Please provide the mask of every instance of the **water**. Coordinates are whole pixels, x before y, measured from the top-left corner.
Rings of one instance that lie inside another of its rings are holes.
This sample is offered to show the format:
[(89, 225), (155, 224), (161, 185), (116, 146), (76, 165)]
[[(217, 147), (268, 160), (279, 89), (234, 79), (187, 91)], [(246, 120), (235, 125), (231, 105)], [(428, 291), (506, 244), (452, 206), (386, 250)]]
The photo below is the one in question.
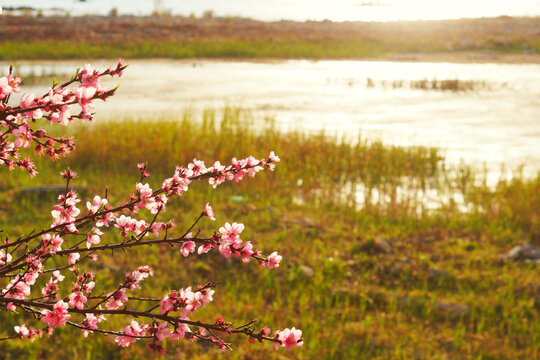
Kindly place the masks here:
[[(133, 61), (120, 81), (121, 85), (117, 95), (97, 108), (98, 118), (130, 116), (156, 118), (166, 114), (175, 116), (188, 109), (196, 112), (206, 108), (220, 109), (227, 105), (236, 106), (252, 110), (256, 118), (273, 117), (282, 129), (326, 130), (330, 134), (351, 135), (351, 141), (359, 133), (371, 139), (381, 139), (386, 143), (402, 145), (427, 145), (442, 148), (451, 163), (463, 161), (481, 167), (485, 164), (495, 175), (503, 163), (509, 170), (525, 164), (529, 175), (540, 169), (540, 65), (425, 63), (353, 61), (308, 61), (254, 62), (158, 60), (154, 61)], [(407, 86), (395, 89), (390, 84), (396, 80), (435, 79), (455, 79), (485, 82), (478, 90), (458, 92), (412, 89)], [(69, 73), (81, 63), (63, 62), (31, 62), (17, 64), (20, 73)], [(26, 91), (40, 94), (47, 90), (45, 86), (24, 87)], [(110, 63), (96, 63), (97, 67), (106, 68)], [(1, 64), (0, 69), (7, 70), (7, 64)], [(368, 77), (374, 86), (368, 86)]]
[(462, 0), (444, 1), (422, 0), (316, 0), (212, 0), (163, 0), (159, 1), (143, 0), (88, 0), (84, 1), (74, 0), (0, 0), (1, 6), (26, 6), (42, 9), (60, 8), (68, 11), (73, 15), (96, 14), (108, 14), (111, 9), (116, 8), (120, 14), (150, 15), (154, 10), (163, 11), (170, 11), (174, 14), (188, 15), (193, 13), (198, 16), (211, 9), (216, 15), (249, 17), (264, 20), (274, 20), (287, 19), (304, 21), (329, 19), (335, 21), (358, 20), (379, 21), (461, 18), (466, 17), (491, 17), (504, 15), (515, 16), (540, 16), (540, 2), (536, 0), (518, 0), (514, 1), (498, 0)]

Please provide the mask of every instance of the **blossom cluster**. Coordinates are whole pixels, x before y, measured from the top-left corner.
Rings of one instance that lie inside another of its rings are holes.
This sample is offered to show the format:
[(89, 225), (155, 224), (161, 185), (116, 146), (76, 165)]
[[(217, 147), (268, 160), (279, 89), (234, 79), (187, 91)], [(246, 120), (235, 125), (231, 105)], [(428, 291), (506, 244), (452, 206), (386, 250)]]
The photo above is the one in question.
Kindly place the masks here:
[[(146, 164), (138, 164), (141, 177), (127, 201), (115, 204), (106, 196), (96, 195), (84, 203), (77, 193), (70, 189), (70, 182), (78, 176), (73, 170), (66, 170), (60, 174), (66, 182), (65, 190), (58, 198), (50, 213), (52, 220), (50, 227), (0, 244), (0, 311), (25, 312), (45, 326), (42, 330), (24, 323), (14, 327), (15, 335), (6, 338), (31, 339), (52, 334), (55, 328), (67, 326), (81, 329), (85, 338), (95, 332), (114, 336), (119, 346), (126, 347), (140, 339), (150, 339), (150, 349), (163, 353), (165, 340), (189, 339), (207, 342), (225, 350), (231, 347), (216, 334), (244, 334), (252, 341), (271, 341), (288, 349), (303, 345), (302, 332), (295, 328), (276, 331), (272, 338), (268, 327), (255, 331), (254, 322), (235, 327), (219, 316), (215, 322), (192, 321), (189, 316), (213, 301), (215, 282), (170, 291), (159, 298), (137, 296), (134, 292), (140, 289), (142, 281), (154, 275), (154, 269), (145, 264), (126, 274), (123, 281), (110, 291), (103, 290), (104, 286), (86, 266), (89, 261), (97, 261), (99, 252), (122, 250), (146, 246), (172, 246), (178, 248), (182, 257), (206, 254), (213, 250), (226, 258), (239, 257), (245, 264), (254, 258), (261, 266), (271, 269), (279, 267), (282, 257), (276, 251), (267, 256), (250, 241), (243, 241), (245, 225), (235, 222), (226, 222), (208, 235), (193, 230), (201, 219), (217, 220), (212, 207), (208, 202), (187, 231), (178, 232), (172, 219), (162, 219), (169, 201), (184, 194), (195, 181), (206, 180), (214, 188), (226, 181), (238, 182), (265, 169), (273, 170), (280, 158), (271, 151), (267, 158), (257, 159), (252, 156), (242, 159), (233, 158), (229, 164), (223, 165), (218, 161), (207, 167), (204, 161), (196, 159), (185, 166), (177, 166), (173, 174), (154, 189), (144, 181), (150, 174)], [(74, 149), (72, 139), (49, 137), (43, 129), (32, 129), (35, 122), (40, 119), (66, 126), (76, 119), (93, 120), (94, 99), (105, 100), (115, 92), (102, 87), (101, 79), (105, 76), (121, 76), (126, 66), (120, 60), (116, 66), (101, 72), (87, 65), (69, 81), (59, 86), (55, 84), (45, 95), (23, 94), (18, 106), (8, 106), (10, 96), (20, 91), (21, 78), (11, 74), (0, 78), (0, 125), (6, 129), (0, 136), (0, 162), (10, 169), (23, 168), (33, 176), (37, 171), (30, 159), (20, 159), (20, 149), (27, 149), (34, 143), (36, 152), (56, 159)], [(129, 324), (119, 331), (102, 327), (109, 314), (131, 317)], [(111, 232), (118, 232), (121, 240), (102, 241), (103, 236)], [(81, 109), (77, 114), (72, 108), (76, 105)], [(75, 90), (70, 89), (71, 84), (78, 84)]]
[[(116, 89), (108, 89), (102, 86), (101, 78), (105, 76), (121, 76), (126, 66), (121, 59), (117, 65), (101, 72), (87, 64), (69, 81), (61, 85), (56, 84), (44, 94), (40, 96), (30, 93), (22, 93), (17, 107), (7, 104), (11, 96), (20, 92), (21, 77), (14, 75), (11, 67), (8, 76), (0, 77), (0, 129), (5, 128), (0, 137), (0, 165), (4, 165), (9, 169), (19, 168), (27, 171), (33, 178), (37, 173), (37, 169), (30, 158), (21, 158), (21, 149), (29, 149), (33, 143), (35, 153), (47, 156), (52, 160), (58, 159), (74, 150), (73, 139), (62, 137), (58, 138), (47, 135), (45, 129), (33, 129), (33, 125), (37, 120), (44, 119), (51, 123), (57, 123), (65, 126), (77, 119), (82, 119), (92, 121), (94, 117), (92, 111), (95, 107), (94, 101), (98, 99), (104, 101), (114, 94)], [(76, 89), (69, 88), (70, 84), (78, 84)], [(74, 105), (78, 105), (79, 110), (75, 110)]]

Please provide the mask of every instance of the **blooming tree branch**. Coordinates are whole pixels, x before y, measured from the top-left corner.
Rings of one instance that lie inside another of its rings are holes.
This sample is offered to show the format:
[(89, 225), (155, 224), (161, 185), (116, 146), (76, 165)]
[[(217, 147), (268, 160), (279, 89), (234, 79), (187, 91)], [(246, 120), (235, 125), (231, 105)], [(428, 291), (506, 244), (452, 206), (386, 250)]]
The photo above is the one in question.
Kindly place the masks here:
[[(289, 349), (303, 344), (302, 331), (294, 328), (279, 330), (272, 335), (268, 327), (256, 328), (256, 320), (237, 326), (221, 317), (211, 321), (193, 320), (194, 312), (212, 302), (217, 283), (211, 281), (201, 285), (174, 290), (156, 297), (144, 297), (135, 295), (143, 280), (154, 275), (154, 269), (145, 264), (127, 273), (123, 281), (114, 288), (97, 294), (95, 289), (99, 279), (84, 266), (99, 259), (97, 254), (121, 249), (127, 251), (132, 248), (165, 244), (177, 249), (181, 257), (195, 256), (214, 251), (227, 258), (238, 257), (246, 264), (253, 260), (261, 267), (271, 269), (279, 267), (282, 258), (276, 251), (266, 256), (249, 241), (242, 240), (243, 224), (227, 222), (206, 234), (193, 230), (202, 219), (215, 220), (212, 207), (207, 203), (189, 228), (179, 231), (173, 221), (164, 218), (168, 201), (184, 194), (195, 181), (206, 181), (214, 188), (227, 181), (239, 182), (265, 169), (273, 170), (279, 159), (272, 151), (267, 158), (257, 159), (252, 156), (240, 160), (235, 158), (227, 166), (217, 162), (209, 166), (197, 158), (185, 166), (178, 166), (170, 178), (164, 180), (159, 188), (153, 189), (144, 180), (150, 175), (146, 164), (138, 164), (140, 180), (125, 201), (113, 205), (107, 197), (95, 196), (83, 206), (77, 193), (69, 187), (76, 174), (72, 169), (61, 172), (67, 186), (51, 210), (51, 227), (0, 243), (0, 313), (15, 312), (28, 315), (34, 325), (20, 324), (10, 331), (0, 340), (31, 339), (52, 334), (55, 328), (66, 326), (80, 329), (85, 337), (94, 332), (114, 336), (118, 346), (126, 347), (138, 340), (145, 339), (153, 350), (163, 352), (165, 339), (177, 340), (186, 338), (211, 343), (224, 350), (231, 347), (221, 336), (239, 334), (260, 342), (269, 341)], [(93, 120), (94, 101), (106, 101), (117, 90), (103, 87), (100, 80), (105, 77), (120, 77), (127, 66), (120, 60), (116, 65), (102, 72), (86, 65), (64, 84), (54, 84), (44, 95), (24, 94), (17, 106), (8, 105), (11, 95), (20, 91), (21, 78), (15, 75), (11, 66), (8, 75), (0, 78), (0, 164), (11, 170), (19, 167), (32, 177), (38, 173), (30, 157), (21, 158), (21, 150), (33, 148), (34, 152), (55, 160), (74, 150), (73, 138), (51, 137), (37, 125), (40, 120), (65, 126), (75, 121)], [(110, 329), (103, 325), (112, 317), (125, 319), (125, 329)], [(118, 232), (120, 236), (111, 237), (107, 243), (101, 240), (107, 232)], [(143, 212), (151, 221), (145, 222)]]

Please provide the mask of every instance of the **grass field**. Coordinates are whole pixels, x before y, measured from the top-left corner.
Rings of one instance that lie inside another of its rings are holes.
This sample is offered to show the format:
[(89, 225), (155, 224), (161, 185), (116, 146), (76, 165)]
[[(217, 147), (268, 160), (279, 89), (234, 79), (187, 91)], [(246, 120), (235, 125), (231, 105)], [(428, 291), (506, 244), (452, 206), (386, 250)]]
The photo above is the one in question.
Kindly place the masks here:
[[(270, 121), (256, 128), (242, 110), (226, 109), (222, 114), (209, 112), (197, 120), (187, 114), (181, 119), (154, 121), (127, 120), (68, 128), (77, 139), (78, 149), (66, 159), (55, 163), (39, 161), (40, 174), (32, 181), (25, 175), (0, 169), (0, 228), (12, 237), (50, 224), (51, 201), (21, 194), (21, 188), (42, 184), (62, 184), (57, 173), (67, 165), (81, 174), (75, 184), (87, 188), (90, 194), (103, 194), (107, 185), (112, 202), (124, 200), (138, 182), (137, 162), (147, 161), (152, 175), (149, 182), (153, 187), (172, 172), (175, 164), (184, 164), (194, 159), (229, 161), (232, 156), (265, 156), (272, 149), (283, 159), (274, 173), (264, 172), (237, 185), (226, 185), (214, 190), (207, 184), (194, 184), (188, 193), (168, 205), (168, 214), (180, 225), (188, 225), (209, 200), (214, 206), (218, 224), (202, 223), (205, 230), (231, 219), (246, 224), (244, 240), (251, 240), (265, 250), (277, 250), (285, 256), (279, 271), (260, 271), (256, 265), (225, 261), (219, 255), (183, 258), (176, 249), (147, 248), (125, 254), (104, 255), (93, 269), (106, 285), (116, 284), (133, 267), (150, 263), (158, 275), (144, 283), (140, 293), (149, 295), (214, 279), (220, 282), (212, 304), (198, 312), (198, 320), (222, 315), (238, 322), (256, 318), (276, 328), (296, 326), (304, 330), (305, 346), (291, 351), (275, 351), (270, 344), (250, 344), (244, 339), (231, 337), (235, 351), (224, 356), (231, 359), (538, 359), (540, 352), (540, 322), (539, 265), (525, 262), (501, 262), (499, 256), (523, 241), (540, 244), (540, 176), (525, 179), (517, 170), (514, 179), (502, 180), (494, 187), (487, 187), (484, 173), (466, 166), (449, 166), (440, 150), (422, 147), (399, 147), (358, 138), (353, 144), (324, 135), (307, 135), (300, 132), (280, 133)], [(148, 359), (147, 348), (140, 342), (121, 352), (112, 339), (93, 334), (88, 340), (70, 329), (60, 329), (52, 338), (30, 342), (0, 342), (0, 359), (76, 358), (81, 359)], [(219, 350), (186, 342), (167, 342), (168, 359), (220, 359)], [(15, 315), (2, 316), (3, 329), (17, 324)], [(124, 324), (114, 320), (107, 323), (120, 329)]]
[(331, 59), (370, 58), (378, 59), (403, 58), (410, 61), (437, 55), (445, 61), (482, 61), (509, 61), (511, 55), (520, 57), (511, 61), (538, 62), (540, 53), (539, 18), (497, 18), (407, 22), (345, 22), (317, 21), (297, 22), (287, 21), (265, 22), (250, 19), (234, 18), (196, 18), (176, 16), (154, 17), (135, 17), (131, 16), (113, 17), (92, 16), (78, 17), (35, 17), (3, 16), (0, 25), (0, 60), (42, 59), (137, 58), (226, 58), (287, 59), (292, 58)]

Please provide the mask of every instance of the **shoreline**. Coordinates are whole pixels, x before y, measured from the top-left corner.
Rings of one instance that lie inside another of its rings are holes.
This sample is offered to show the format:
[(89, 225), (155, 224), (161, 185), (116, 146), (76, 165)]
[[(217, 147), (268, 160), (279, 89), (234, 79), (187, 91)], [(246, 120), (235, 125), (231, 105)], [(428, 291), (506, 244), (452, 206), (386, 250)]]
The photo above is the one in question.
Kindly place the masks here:
[(92, 16), (72, 18), (68, 17), (24, 17), (2, 16), (0, 23), (0, 60), (117, 58), (136, 59), (212, 59), (242, 61), (278, 61), (286, 59), (392, 61), (478, 63), (540, 63), (540, 18), (494, 18), (385, 23), (369, 22), (295, 22), (291, 21), (267, 22), (241, 18), (129, 17), (106, 17)]
[[(415, 54), (406, 54), (384, 55), (376, 57), (315, 58), (303, 57), (288, 58), (270, 57), (266, 58), (246, 57), (194, 57), (188, 58), (154, 57), (126, 58), (128, 62), (145, 62), (150, 61), (163, 63), (168, 62), (190, 63), (203, 62), (237, 62), (277, 64), (290, 61), (307, 61), (311, 62), (334, 61), (386, 62), (423, 63), (492, 64), (525, 65), (540, 64), (540, 54), (494, 54), (472, 53), (443, 53), (427, 54), (417, 53)], [(19, 58), (11, 62), (22, 62), (30, 64), (37, 64), (45, 62), (52, 62), (57, 63), (79, 61), (82, 59), (74, 57), (64, 58), (56, 58), (56, 59), (44, 57), (45, 58), (30, 58), (32, 59)], [(88, 62), (115, 60), (117, 57), (92, 57), (83, 59)], [(0, 63), (11, 63), (10, 61), (0, 59)]]

